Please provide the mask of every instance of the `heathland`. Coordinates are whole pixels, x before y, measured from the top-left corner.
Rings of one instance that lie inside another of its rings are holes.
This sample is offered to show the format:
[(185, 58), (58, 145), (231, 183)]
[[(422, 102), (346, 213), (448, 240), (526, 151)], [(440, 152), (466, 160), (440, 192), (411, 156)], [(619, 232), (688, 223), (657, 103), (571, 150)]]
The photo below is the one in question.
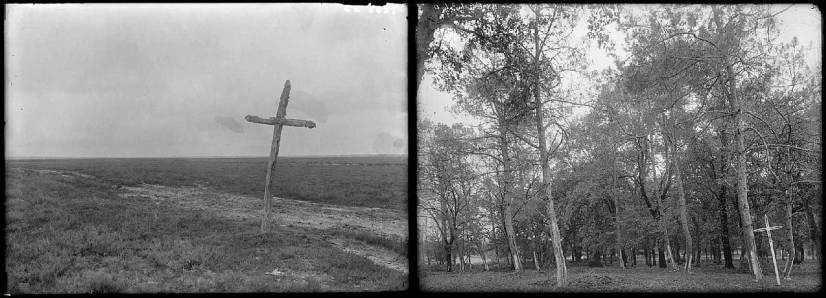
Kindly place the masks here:
[(68, 159), (6, 161), (6, 268), (8, 293), (171, 292), (374, 291), (401, 290), (407, 288), (407, 224), (405, 207), (407, 198), (407, 157), (324, 157), (320, 158), (279, 158), (274, 188), (275, 200), (272, 229), (266, 234), (259, 233), (266, 158)]

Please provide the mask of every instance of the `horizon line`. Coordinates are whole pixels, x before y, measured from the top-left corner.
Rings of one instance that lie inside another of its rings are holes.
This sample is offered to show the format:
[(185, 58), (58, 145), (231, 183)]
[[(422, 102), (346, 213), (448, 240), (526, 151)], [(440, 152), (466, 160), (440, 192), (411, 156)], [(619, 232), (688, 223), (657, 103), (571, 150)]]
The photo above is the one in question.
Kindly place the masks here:
[[(269, 156), (247, 155), (221, 156), (215, 155), (213, 156), (124, 156), (120, 157), (104, 156), (75, 157), (69, 156), (5, 156), (5, 160), (46, 159), (144, 159), (155, 158), (159, 159), (172, 158), (269, 158)], [(407, 153), (401, 153), (399, 154), (340, 154), (318, 155), (282, 155), (278, 157), (297, 158), (329, 157), (360, 157), (383, 156), (407, 156)]]

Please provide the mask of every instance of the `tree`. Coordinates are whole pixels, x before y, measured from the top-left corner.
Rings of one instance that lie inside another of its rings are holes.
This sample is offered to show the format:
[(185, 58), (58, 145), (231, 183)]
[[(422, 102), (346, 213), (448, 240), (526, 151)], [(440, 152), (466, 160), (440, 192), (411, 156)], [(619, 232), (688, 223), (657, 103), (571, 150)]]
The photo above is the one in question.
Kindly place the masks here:
[[(422, 205), (423, 209), (429, 214), (441, 236), (448, 271), (453, 271), (453, 251), (457, 244), (457, 240), (462, 236), (462, 229), (468, 222), (475, 211), (471, 204), (473, 198), (476, 194), (478, 187), (465, 148), (469, 145), (463, 142), (464, 137), (472, 132), (461, 125), (456, 125), (449, 127), (443, 124), (439, 124), (433, 127), (432, 134), (424, 132), (425, 138), (429, 138), (424, 149), (424, 162), (419, 166), (422, 173), (421, 184), (425, 186), (423, 192), (427, 194)], [(424, 125), (424, 129), (430, 128)]]

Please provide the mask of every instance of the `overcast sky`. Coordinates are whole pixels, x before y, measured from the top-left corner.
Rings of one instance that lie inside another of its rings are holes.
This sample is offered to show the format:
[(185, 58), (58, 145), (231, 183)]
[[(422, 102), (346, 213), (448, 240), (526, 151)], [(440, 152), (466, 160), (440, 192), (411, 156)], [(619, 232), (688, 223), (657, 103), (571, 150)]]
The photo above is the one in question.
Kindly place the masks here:
[(70, 5), (11, 5), (6, 7), (5, 64), (6, 157), (152, 157), (181, 156), (268, 156), (273, 126), (249, 123), (242, 118), (248, 114), (272, 118), (285, 80), (291, 80), (292, 93), (286, 117), (316, 121), (316, 129), (284, 127), (280, 155), (407, 154), (407, 38), (406, 7), (394, 4), (384, 8), (312, 4), (197, 4), (174, 5), (74, 4)]
[[(812, 45), (812, 50), (808, 52), (806, 59), (810, 69), (822, 64), (822, 58), (821, 13), (814, 5), (808, 4), (793, 5), (784, 4), (780, 5), (772, 5), (770, 9), (776, 12), (789, 8), (778, 16), (779, 21), (780, 41), (789, 42), (793, 37), (797, 37), (801, 45), (806, 46)], [(423, 79), (418, 95), (417, 108), (419, 112), (419, 118), (426, 117), (433, 121), (451, 124), (459, 122), (467, 124), (478, 124), (480, 120), (463, 115), (458, 115), (448, 111), (453, 102), (450, 94), (438, 90), (433, 84), (432, 75), (426, 74)], [(603, 50), (599, 49), (595, 43), (588, 44), (586, 36), (587, 25), (585, 16), (581, 16), (579, 24), (571, 35), (579, 46), (588, 47), (586, 54), (588, 61), (588, 70), (600, 70), (611, 66), (614, 62)], [(614, 29), (611, 38), (617, 46), (616, 51), (617, 55), (623, 59), (628, 56), (624, 48), (624, 33), (615, 31), (615, 27), (609, 27), (608, 30)], [(651, 5), (626, 5), (627, 11), (633, 13), (645, 13)], [(588, 84), (588, 79), (574, 78), (574, 82)], [(591, 88), (578, 88), (581, 92), (596, 91)], [(583, 114), (587, 107), (574, 108), (581, 112), (577, 114)], [(582, 97), (596, 96), (596, 93)]]

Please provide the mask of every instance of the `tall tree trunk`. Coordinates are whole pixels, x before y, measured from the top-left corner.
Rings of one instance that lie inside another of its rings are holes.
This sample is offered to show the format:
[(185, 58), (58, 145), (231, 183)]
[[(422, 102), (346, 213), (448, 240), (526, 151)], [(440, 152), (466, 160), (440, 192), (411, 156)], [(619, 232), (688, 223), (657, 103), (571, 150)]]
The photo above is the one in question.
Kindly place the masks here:
[(422, 15), (418, 18), (418, 22), (415, 34), (416, 42), (416, 73), (417, 71), (416, 92), (417, 92), (424, 74), (424, 64), (427, 58), (427, 50), (434, 37), (434, 32), (439, 26), (439, 13), (441, 12), (434, 8), (433, 4), (421, 4), (417, 5), (422, 9)]
[(522, 267), (519, 256), (518, 251), (518, 247), (515, 240), (515, 231), (513, 225), (512, 207), (510, 203), (506, 203), (505, 210), (505, 229), (507, 236), (507, 241), (511, 260), (513, 267), (512, 269), (517, 272), (522, 271)]
[(676, 188), (678, 195), (678, 202), (683, 235), (685, 239), (686, 245), (685, 249), (686, 253), (685, 267), (686, 273), (690, 273), (692, 260), (693, 260), (693, 240), (690, 233), (687, 212), (687, 206), (678, 162), (677, 155), (677, 148), (673, 148), (675, 149), (672, 154), (674, 166), (673, 164)]
[[(719, 206), (719, 219), (720, 239), (722, 247), (725, 264), (724, 268), (734, 269), (732, 251), (729, 234), (728, 211), (727, 213), (728, 201), (728, 188), (724, 182), (719, 182), (719, 194), (718, 198)], [(726, 176), (726, 171), (728, 167), (728, 157), (723, 150), (720, 157), (718, 169), (719, 169), (719, 174), (715, 171), (714, 173), (716, 182)], [(718, 133), (720, 136), (722, 148), (730, 148), (726, 130), (722, 128)], [(719, 257), (719, 251), (715, 254)]]
[[(664, 242), (665, 257), (666, 265), (670, 265), (673, 270), (680, 270), (676, 262), (672, 248), (670, 238), (665, 211), (665, 206), (662, 201), (663, 195), (659, 194), (656, 194), (657, 203), (659, 207), (658, 211), (659, 215), (658, 221), (662, 230), (662, 234)], [(653, 171), (653, 175), (655, 180), (657, 180), (656, 166)], [(668, 146), (665, 146), (665, 152), (666, 156), (668, 156)], [(664, 177), (660, 179), (668, 179), (668, 177)], [(661, 192), (665, 192), (667, 190), (661, 190)], [(663, 173), (664, 175), (668, 175), (668, 173)], [(654, 162), (652, 159), (652, 163)]]
[(784, 279), (788, 280), (791, 279), (790, 276), (793, 265), (794, 256), (795, 254), (793, 230), (793, 219), (791, 189), (787, 189), (785, 194), (786, 198), (785, 214), (786, 220), (786, 227), (788, 230), (788, 238), (786, 247), (788, 247), (789, 256), (784, 267), (783, 273), (784, 275)]
[(448, 272), (452, 272), (453, 270), (453, 260), (451, 244), (446, 242), (444, 246), (445, 254), (446, 268)]
[[(673, 270), (679, 270), (674, 258), (670, 242), (670, 237), (668, 229), (665, 222), (665, 216), (661, 211), (658, 220), (661, 230), (662, 241), (660, 249), (660, 259), (661, 263), (660, 267), (665, 268), (670, 264)], [(658, 204), (661, 206), (663, 205), (661, 201), (657, 195)]]
[(728, 223), (727, 204), (727, 198), (728, 194), (726, 192), (727, 188), (723, 185), (721, 188), (721, 193), (719, 198), (720, 208), (719, 212), (720, 214), (720, 240), (722, 247), (724, 261), (725, 265), (723, 268), (734, 269), (733, 263), (732, 248), (730, 243), (729, 234)]
[(457, 255), (459, 259), (459, 268), (460, 272), (464, 272), (465, 270), (465, 259), (464, 242), (460, 237), (458, 245), (458, 253)]
[(735, 125), (735, 141), (736, 147), (734, 151), (736, 158), (737, 188), (737, 201), (740, 211), (742, 227), (742, 232), (745, 244), (745, 249), (750, 261), (751, 270), (756, 280), (762, 280), (763, 276), (757, 255), (755, 239), (753, 228), (753, 222), (748, 201), (748, 185), (745, 150), (745, 145), (743, 133), (744, 127), (742, 116), (742, 112), (739, 98), (737, 98), (736, 82), (734, 72), (731, 65), (727, 63), (726, 70), (729, 92), (729, 100), (731, 109), (734, 114), (733, 120)]
[(616, 157), (613, 155), (614, 159), (612, 161), (612, 181), (611, 198), (613, 202), (614, 208), (614, 218), (616, 238), (616, 248), (620, 255), (620, 268), (627, 269), (626, 262), (625, 264), (624, 238), (623, 227), (621, 221), (621, 207), (620, 203), (618, 199), (618, 195), (616, 191), (618, 186), (617, 184), (616, 161)]
[(658, 245), (657, 252), (658, 250), (658, 258), (659, 256), (658, 262), (657, 262), (660, 268), (667, 268), (667, 263), (666, 258), (665, 251), (662, 246), (663, 245)]
[[(665, 217), (664, 209), (664, 205), (662, 201), (662, 193), (655, 194), (655, 201), (657, 208), (651, 212), (661, 232), (661, 238), (660, 248), (661, 258), (660, 267), (665, 268), (670, 264), (674, 270), (678, 270), (678, 266), (675, 262), (672, 252), (670, 242), (670, 238)], [(648, 135), (646, 135), (644, 139), (644, 147), (643, 145), (644, 154), (648, 154), (649, 149), (653, 154), (653, 149), (649, 145)], [(653, 180), (658, 181), (656, 167), (652, 167), (652, 172)], [(646, 181), (647, 171), (645, 171), (640, 180), (644, 182)], [(643, 164), (642, 168), (647, 168), (647, 164)], [(651, 159), (652, 166), (655, 161)], [(645, 192), (645, 189), (641, 189), (642, 192)], [(668, 147), (666, 146), (666, 151), (668, 151)], [(650, 158), (644, 158), (647, 160)]]
[(504, 111), (498, 111), (498, 122), (499, 134), (498, 139), (500, 154), (502, 159), (503, 169), (500, 184), (501, 196), (504, 206), (503, 215), (504, 227), (510, 256), (513, 266), (513, 270), (518, 272), (523, 270), (519, 259), (518, 248), (515, 239), (515, 231), (513, 225), (512, 199), (510, 196), (510, 186), (512, 178), (511, 161), (507, 141), (507, 133), (506, 126), (508, 123), (505, 118)]
[[(548, 222), (551, 235), (551, 239), (556, 266), (556, 277), (557, 287), (562, 287), (566, 286), (567, 278), (567, 270), (561, 243), (561, 238), (558, 226), (554, 200), (552, 193), (551, 176), (549, 162), (550, 158), (545, 137), (545, 131), (543, 117), (543, 104), (540, 98), (540, 83), (539, 79), (540, 73), (540, 51), (539, 46), (536, 46), (534, 52), (534, 79), (533, 94), (535, 102), (536, 122), (538, 143), (540, 154), (540, 161), (542, 172), (543, 195), (547, 201)], [(536, 45), (540, 44), (539, 33), (539, 27), (533, 26), (534, 40)]]

